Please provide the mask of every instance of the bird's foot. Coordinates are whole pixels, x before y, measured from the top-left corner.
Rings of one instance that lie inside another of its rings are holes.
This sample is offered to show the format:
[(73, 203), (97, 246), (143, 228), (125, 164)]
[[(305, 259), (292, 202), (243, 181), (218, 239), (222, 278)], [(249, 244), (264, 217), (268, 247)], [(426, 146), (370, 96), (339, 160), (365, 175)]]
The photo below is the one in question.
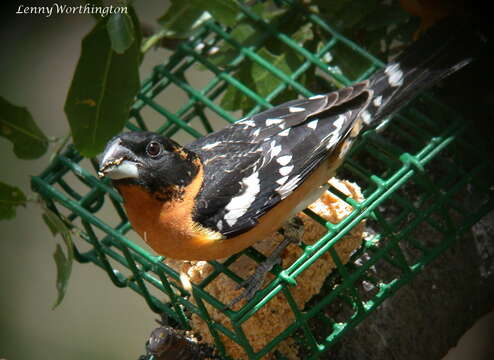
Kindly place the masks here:
[(284, 237), (283, 241), (276, 247), (267, 259), (258, 265), (254, 273), (249, 277), (239, 284), (237, 285), (236, 289), (245, 288), (244, 292), (232, 300), (226, 307), (230, 309), (242, 299), (251, 300), (261, 287), (268, 272), (277, 264), (281, 264), (282, 260), (281, 255), (288, 245), (300, 242), (301, 234), (303, 231), (303, 223), (297, 216), (287, 221), (286, 225), (281, 229), (279, 231)]
[(227, 306), (228, 308), (232, 308), (235, 304), (244, 299), (248, 301), (252, 299), (256, 293), (261, 287), (268, 272), (277, 264), (281, 264), (281, 257), (279, 256), (273, 257), (271, 256), (263, 262), (258, 265), (254, 273), (249, 277), (239, 284), (237, 285), (236, 289), (245, 288), (244, 292), (232, 300)]

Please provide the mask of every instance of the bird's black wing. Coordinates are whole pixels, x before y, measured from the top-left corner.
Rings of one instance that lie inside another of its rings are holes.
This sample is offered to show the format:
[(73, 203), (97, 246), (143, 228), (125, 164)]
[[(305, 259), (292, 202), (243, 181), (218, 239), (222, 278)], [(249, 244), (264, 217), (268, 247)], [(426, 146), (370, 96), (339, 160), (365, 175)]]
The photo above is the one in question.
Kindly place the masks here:
[(267, 211), (293, 192), (350, 132), (360, 113), (367, 105), (371, 97), (365, 82), (325, 95), (320, 95), (307, 99), (291, 101), (233, 124), (224, 129), (197, 140), (186, 147), (198, 154), (204, 163), (205, 172), (203, 185), (196, 202), (195, 220), (207, 227), (218, 231), (227, 237), (235, 236), (252, 228)]

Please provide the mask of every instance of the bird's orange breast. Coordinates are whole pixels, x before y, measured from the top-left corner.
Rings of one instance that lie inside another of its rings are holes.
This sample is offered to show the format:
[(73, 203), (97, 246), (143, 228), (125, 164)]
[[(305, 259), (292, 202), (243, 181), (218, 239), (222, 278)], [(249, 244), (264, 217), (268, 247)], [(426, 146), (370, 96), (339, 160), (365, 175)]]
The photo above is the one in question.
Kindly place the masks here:
[[(221, 239), (221, 234), (205, 229), (191, 219), (194, 206), (194, 199), (199, 191), (202, 184), (203, 172), (201, 167), (199, 172), (191, 183), (178, 191), (179, 196), (170, 196), (169, 201), (162, 201), (142, 187), (137, 185), (119, 185), (118, 189), (124, 199), (124, 205), (130, 222), (135, 230), (145, 241), (152, 248), (161, 255), (178, 259), (187, 259), (191, 256), (195, 258), (204, 242), (208, 243), (214, 239)], [(177, 189), (169, 189), (174, 192)]]

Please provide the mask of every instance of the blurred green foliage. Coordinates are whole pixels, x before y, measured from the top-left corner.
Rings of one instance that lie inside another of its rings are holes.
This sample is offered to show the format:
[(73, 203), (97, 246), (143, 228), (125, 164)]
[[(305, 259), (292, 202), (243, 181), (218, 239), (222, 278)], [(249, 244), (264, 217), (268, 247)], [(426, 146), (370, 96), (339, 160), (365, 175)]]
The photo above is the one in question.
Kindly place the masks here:
[(14, 218), (16, 213), (15, 210), (17, 206), (22, 206), (26, 204), (27, 199), (23, 192), (17, 187), (13, 186), (0, 182), (0, 220)]
[(48, 139), (35, 123), (31, 114), (26, 108), (17, 106), (10, 103), (2, 97), (0, 97), (0, 136), (4, 137), (13, 143), (13, 150), (16, 156), (20, 159), (34, 159), (38, 158), (44, 154), (48, 147)]

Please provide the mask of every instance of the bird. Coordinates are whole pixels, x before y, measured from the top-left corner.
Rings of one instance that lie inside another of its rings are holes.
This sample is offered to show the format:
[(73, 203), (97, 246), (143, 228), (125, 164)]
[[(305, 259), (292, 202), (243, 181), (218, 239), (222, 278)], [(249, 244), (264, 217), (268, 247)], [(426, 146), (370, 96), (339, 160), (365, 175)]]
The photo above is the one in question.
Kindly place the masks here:
[[(453, 22), (444, 21), (433, 27), (395, 59), (368, 79), (329, 93), (286, 102), (234, 123), (183, 146), (159, 134), (146, 131), (121, 133), (110, 140), (100, 158), (99, 176), (109, 178), (122, 196), (129, 221), (137, 232), (154, 251), (163, 256), (183, 260), (211, 260), (225, 258), (239, 252), (280, 229), (286, 221), (315, 201), (327, 189), (326, 184), (343, 162), (348, 151), (364, 129), (375, 128), (417, 94), (471, 62), (478, 54), (486, 40), (482, 32), (467, 25), (458, 26)], [(276, 262), (289, 241), (280, 245), (252, 277), (242, 284), (246, 289), (246, 299), (251, 298), (259, 288), (264, 276)]]

